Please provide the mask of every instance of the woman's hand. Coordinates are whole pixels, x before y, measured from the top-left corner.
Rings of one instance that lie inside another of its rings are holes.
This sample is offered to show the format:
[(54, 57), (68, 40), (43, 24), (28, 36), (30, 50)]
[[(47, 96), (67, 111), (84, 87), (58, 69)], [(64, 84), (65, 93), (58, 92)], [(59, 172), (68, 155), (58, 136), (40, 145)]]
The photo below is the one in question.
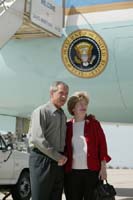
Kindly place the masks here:
[(99, 179), (102, 180), (106, 180), (107, 178), (107, 172), (106, 165), (106, 161), (102, 161), (101, 164), (101, 168), (99, 174)]

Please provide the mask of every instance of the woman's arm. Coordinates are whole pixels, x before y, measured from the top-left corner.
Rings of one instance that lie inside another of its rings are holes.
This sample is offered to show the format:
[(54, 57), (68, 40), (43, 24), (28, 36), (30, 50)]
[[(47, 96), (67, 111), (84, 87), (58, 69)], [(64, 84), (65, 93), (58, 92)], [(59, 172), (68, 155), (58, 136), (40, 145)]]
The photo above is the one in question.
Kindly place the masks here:
[(99, 179), (102, 180), (106, 180), (107, 178), (107, 172), (106, 161), (104, 160), (102, 161), (101, 162), (101, 168), (99, 174)]

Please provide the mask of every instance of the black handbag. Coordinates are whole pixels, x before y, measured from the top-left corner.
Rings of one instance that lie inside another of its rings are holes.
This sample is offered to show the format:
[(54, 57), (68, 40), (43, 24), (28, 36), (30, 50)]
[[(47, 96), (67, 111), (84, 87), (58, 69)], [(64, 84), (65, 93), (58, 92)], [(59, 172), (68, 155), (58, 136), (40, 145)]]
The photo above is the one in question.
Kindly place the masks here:
[(107, 182), (107, 179), (106, 181), (102, 181), (100, 179), (94, 191), (94, 199), (97, 200), (115, 200), (116, 191), (114, 187)]

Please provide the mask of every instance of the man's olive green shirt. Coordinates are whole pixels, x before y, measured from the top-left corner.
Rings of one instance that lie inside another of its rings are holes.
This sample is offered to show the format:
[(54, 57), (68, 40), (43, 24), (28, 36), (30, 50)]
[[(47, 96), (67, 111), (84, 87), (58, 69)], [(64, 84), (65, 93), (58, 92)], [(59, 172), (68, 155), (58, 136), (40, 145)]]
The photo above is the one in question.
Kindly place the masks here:
[(43, 153), (53, 159), (57, 161), (62, 158), (62, 155), (58, 152), (63, 152), (64, 150), (65, 143), (66, 129), (66, 117), (63, 110), (62, 109), (58, 109), (50, 102), (48, 102), (48, 103), (41, 106), (34, 110), (31, 117), (31, 121), (28, 135), (29, 139), (29, 146), (32, 148), (37, 148)]

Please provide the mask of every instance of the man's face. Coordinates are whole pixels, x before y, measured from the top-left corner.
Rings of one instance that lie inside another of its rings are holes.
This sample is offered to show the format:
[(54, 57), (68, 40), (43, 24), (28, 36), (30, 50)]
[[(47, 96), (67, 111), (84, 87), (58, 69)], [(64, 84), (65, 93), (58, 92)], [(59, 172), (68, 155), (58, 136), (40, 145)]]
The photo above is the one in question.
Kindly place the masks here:
[(68, 95), (68, 88), (62, 84), (61, 84), (56, 87), (58, 88), (57, 91), (51, 91), (50, 95), (51, 93), (51, 100), (54, 105), (58, 108), (62, 107), (65, 103), (67, 99)]

